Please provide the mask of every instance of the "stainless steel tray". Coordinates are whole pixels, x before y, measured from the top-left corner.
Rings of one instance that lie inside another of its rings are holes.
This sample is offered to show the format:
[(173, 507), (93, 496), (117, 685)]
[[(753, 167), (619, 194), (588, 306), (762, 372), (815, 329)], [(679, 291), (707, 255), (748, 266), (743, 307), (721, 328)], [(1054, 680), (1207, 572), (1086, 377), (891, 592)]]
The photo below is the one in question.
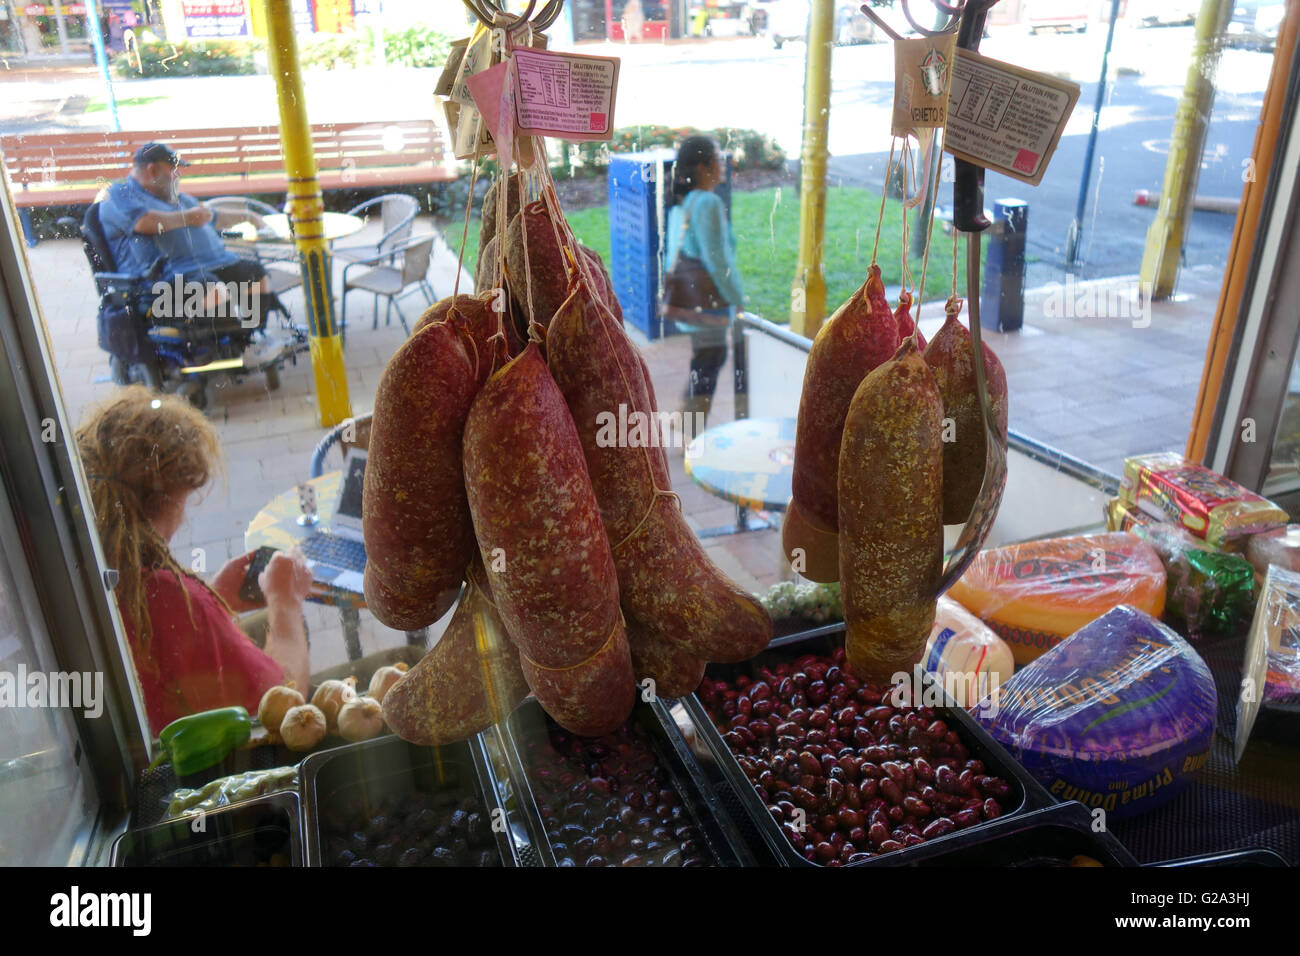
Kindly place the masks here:
[(278, 856), (289, 866), (303, 866), (304, 858), (299, 795), (293, 792), (277, 792), (208, 811), (202, 815), (201, 829), (195, 829), (195, 817), (186, 817), (125, 832), (113, 844), (110, 858), (111, 866), (243, 866), (276, 865)]
[[(715, 866), (743, 866), (755, 863), (747, 842), (721, 808), (694, 760), (663, 728), (663, 719), (656, 714), (659, 703), (638, 702), (628, 730), (664, 772), (665, 783), (676, 793), (682, 811), (679, 822), (664, 825), (680, 829), (689, 825), (696, 835), (686, 839), (700, 845), (692, 850)], [(536, 747), (551, 748), (549, 734), (560, 730), (531, 697), (519, 706), (506, 721), (485, 733), (497, 772), (508, 774), (508, 786), (535, 846), (538, 863), (544, 866), (570, 865), (574, 858), (557, 857), (544, 813), (540, 812), (546, 798), (538, 789), (537, 768), (528, 754), (530, 742)], [(590, 812), (608, 812), (608, 802), (623, 800), (616, 790), (606, 794), (591, 794)], [(577, 782), (591, 779), (579, 765), (567, 766)], [(622, 830), (628, 840), (640, 838), (634, 829), (622, 825), (610, 829)], [(592, 746), (603, 746), (612, 738), (596, 738), (585, 742)], [(561, 824), (555, 815), (550, 830), (557, 832), (559, 826), (580, 826), (577, 823)], [(594, 825), (586, 835), (597, 838), (601, 832)], [(619, 848), (623, 859), (637, 850), (633, 847), (625, 851)], [(610, 858), (606, 865), (617, 865), (622, 861)], [(554, 815), (560, 808), (550, 807)]]
[[(389, 829), (402, 852), (413, 847), (426, 853), (416, 865), (449, 865), (447, 854), (431, 855), (435, 847), (452, 853), (450, 840), (463, 837), (459, 832), (438, 837), (431, 822), (429, 832), (424, 832), (425, 823), (411, 823), (420, 810), (432, 810), (425, 796), (450, 806), (461, 801), (474, 807), (458, 825), (468, 826), (468, 815), (476, 812), (482, 816), (472, 824), (481, 839), (495, 849), (500, 866), (520, 865), (516, 844), (502, 823), (506, 813), (497, 798), (479, 736), (446, 747), (417, 747), (391, 735), (309, 756), (302, 765), (303, 827), (307, 866), (330, 865), (325, 829), (329, 815), (343, 813), (371, 818), (395, 806)], [(488, 827), (492, 835), (488, 841), (479, 827)], [(397, 859), (379, 861), (397, 864)]]

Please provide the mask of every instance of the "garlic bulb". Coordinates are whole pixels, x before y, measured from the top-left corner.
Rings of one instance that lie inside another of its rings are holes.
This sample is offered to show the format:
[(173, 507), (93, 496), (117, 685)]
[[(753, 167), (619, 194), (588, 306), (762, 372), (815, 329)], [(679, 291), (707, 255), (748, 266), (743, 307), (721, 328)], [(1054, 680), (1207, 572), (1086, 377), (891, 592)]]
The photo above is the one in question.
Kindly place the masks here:
[(317, 707), (310, 703), (290, 708), (285, 715), (279, 729), (279, 734), (286, 747), (295, 751), (304, 751), (312, 749), (324, 739), (327, 729), (325, 714)]
[(260, 701), (257, 712), (258, 721), (273, 738), (278, 736), (280, 726), (288, 710), (294, 707), (303, 705), (306, 701), (302, 694), (292, 687), (284, 686), (274, 686), (267, 690)]
[(408, 669), (408, 665), (402, 661), (394, 665), (380, 667), (373, 674), (369, 684), (368, 695), (381, 703), (389, 688), (401, 678)]
[(339, 711), (338, 720), (339, 733), (347, 740), (354, 742), (370, 739), (380, 734), (383, 730), (382, 710), (378, 701), (368, 696), (359, 696), (345, 703)]
[(317, 689), (310, 702), (322, 711), (326, 719), (328, 732), (334, 734), (338, 732), (337, 719), (339, 711), (344, 704), (356, 697), (355, 685), (356, 681), (355, 677), (349, 677), (344, 680), (333, 679), (324, 681)]

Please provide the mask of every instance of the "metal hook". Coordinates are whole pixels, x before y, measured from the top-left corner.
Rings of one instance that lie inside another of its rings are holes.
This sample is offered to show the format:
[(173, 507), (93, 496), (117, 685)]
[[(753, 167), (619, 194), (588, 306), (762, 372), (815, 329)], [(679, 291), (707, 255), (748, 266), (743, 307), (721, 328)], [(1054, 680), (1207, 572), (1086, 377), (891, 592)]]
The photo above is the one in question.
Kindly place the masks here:
[[(503, 14), (514, 19), (508, 29), (509, 33), (514, 33), (529, 23), (537, 4), (537, 0), (530, 0), (527, 8), (523, 14), (517, 16), (506, 11), (494, 0), (464, 0), (465, 4), (480, 22), (489, 27), (493, 27), (495, 14)], [(531, 23), (535, 30), (543, 31), (550, 27), (558, 17), (563, 7), (563, 0), (549, 0)]]
[[(934, 29), (922, 26), (911, 13), (909, 0), (902, 0), (902, 7), (904, 15), (911, 28), (922, 36), (929, 37), (941, 36), (956, 31), (962, 11), (969, 5), (976, 9), (980, 0), (961, 0), (954, 4), (938, 0), (930, 0), (939, 11), (948, 15), (948, 22), (940, 29)], [(867, 2), (860, 7), (862, 14), (866, 16), (893, 40), (900, 40), (904, 38), (888, 24)], [(991, 0), (987, 6), (991, 6), (998, 0)]]

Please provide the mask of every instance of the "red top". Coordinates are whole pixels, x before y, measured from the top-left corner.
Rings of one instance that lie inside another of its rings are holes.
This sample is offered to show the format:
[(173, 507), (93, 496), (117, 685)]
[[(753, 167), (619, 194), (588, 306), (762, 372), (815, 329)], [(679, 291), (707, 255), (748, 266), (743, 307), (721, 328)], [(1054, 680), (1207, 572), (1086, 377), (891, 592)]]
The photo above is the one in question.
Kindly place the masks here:
[[(242, 705), (253, 715), (266, 689), (285, 682), (283, 667), (260, 649), (239, 629), (214, 592), (199, 582), (167, 571), (152, 571), (143, 583), (153, 632), (148, 652), (138, 651), (129, 621), (127, 629), (152, 731), (156, 734), (172, 721), (186, 715), (215, 708)], [(184, 599), (187, 591), (190, 599), (189, 610)]]

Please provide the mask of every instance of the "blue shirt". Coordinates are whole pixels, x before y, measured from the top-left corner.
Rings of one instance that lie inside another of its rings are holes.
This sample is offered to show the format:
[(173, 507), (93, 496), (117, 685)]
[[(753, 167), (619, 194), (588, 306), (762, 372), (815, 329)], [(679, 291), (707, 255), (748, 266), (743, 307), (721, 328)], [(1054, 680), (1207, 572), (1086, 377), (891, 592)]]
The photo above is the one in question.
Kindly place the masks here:
[[(727, 220), (725, 208), (722, 199), (708, 190), (696, 189), (689, 192), (683, 200), (669, 210), (666, 228), (667, 245), (665, 267), (670, 269), (675, 262), (679, 251), (683, 254), (698, 259), (703, 263), (721, 296), (733, 306), (743, 306), (743, 292), (740, 273), (736, 262), (734, 235)], [(689, 211), (689, 226), (683, 231), (683, 224)]]
[(167, 202), (148, 192), (132, 176), (113, 184), (101, 205), (100, 219), (119, 272), (144, 273), (161, 255), (165, 260), (164, 276), (180, 274), (197, 281), (207, 281), (215, 278), (211, 271), (238, 261), (238, 257), (226, 249), (214, 225), (216, 219), (203, 226), (194, 226), (146, 235), (134, 232), (135, 223), (147, 212), (176, 212), (195, 208), (199, 203), (191, 196), (179, 195), (176, 203)]

